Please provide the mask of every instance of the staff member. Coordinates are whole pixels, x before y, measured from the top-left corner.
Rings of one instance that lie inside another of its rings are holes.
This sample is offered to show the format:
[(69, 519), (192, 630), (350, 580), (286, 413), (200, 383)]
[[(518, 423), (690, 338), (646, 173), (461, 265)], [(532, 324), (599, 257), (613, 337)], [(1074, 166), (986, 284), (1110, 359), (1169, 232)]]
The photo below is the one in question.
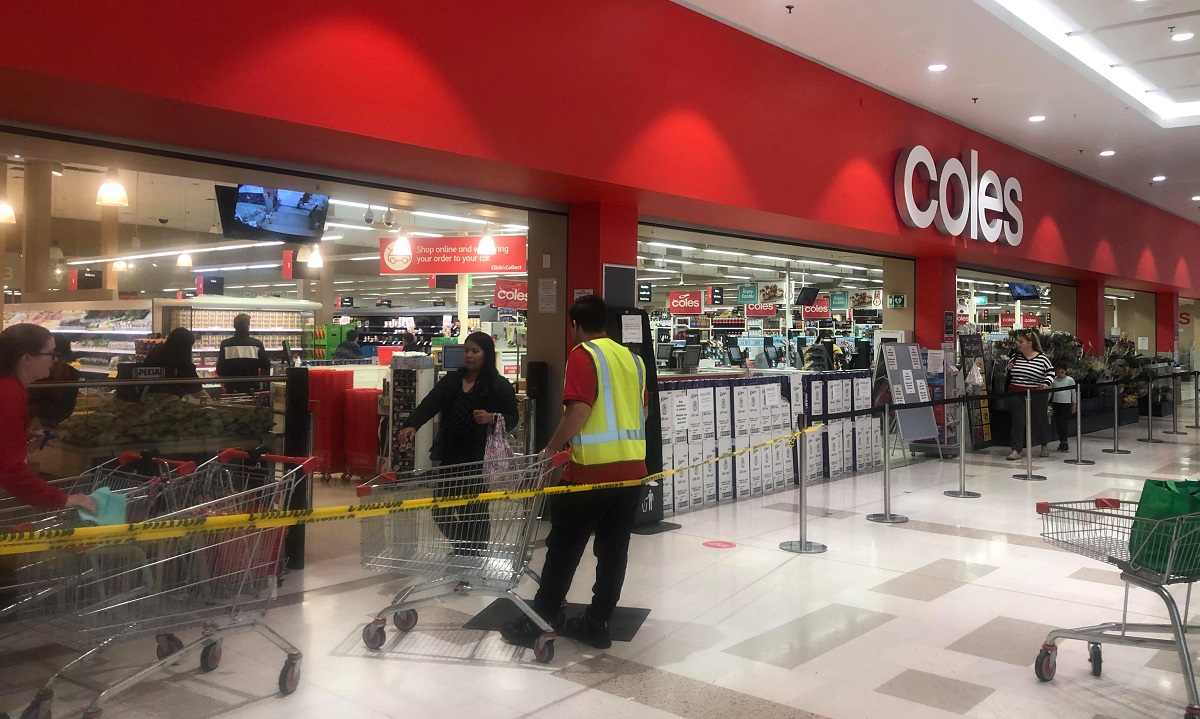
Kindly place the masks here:
[[(263, 343), (249, 334), (251, 319), (249, 314), (239, 313), (233, 319), (234, 335), (222, 341), (215, 372), (221, 378), (269, 376), (271, 372), (271, 364)], [(243, 392), (256, 392), (262, 389), (261, 383), (241, 382), (226, 383), (228, 391)]]
[[(574, 339), (579, 343), (572, 351), (567, 362), (563, 399), (565, 406), (563, 416), (544, 452), (557, 452), (569, 443), (571, 458), (563, 481), (577, 485), (642, 479), (648, 474), (645, 462), (646, 373), (642, 360), (628, 349), (606, 336), (607, 307), (601, 297), (589, 295), (576, 299), (569, 312)], [(547, 540), (547, 555), (541, 575), (541, 585), (533, 604), (535, 610), (554, 627), (562, 624), (561, 634), (600, 649), (611, 647), (609, 622), (619, 600), (626, 572), (630, 535), (642, 492), (639, 486), (556, 495), (551, 504), (552, 527)], [(563, 621), (561, 608), (586, 545), (594, 532), (597, 567), (592, 602), (581, 615)], [(525, 616), (501, 630), (506, 642), (530, 647), (543, 632)]]
[(28, 431), (28, 388), (33, 382), (48, 377), (55, 354), (55, 343), (50, 331), (36, 325), (20, 322), (0, 332), (0, 488), (23, 502), (41, 509), (82, 508), (94, 514), (97, 509), (94, 500), (83, 494), (69, 495), (37, 477), (25, 460), (32, 439)]

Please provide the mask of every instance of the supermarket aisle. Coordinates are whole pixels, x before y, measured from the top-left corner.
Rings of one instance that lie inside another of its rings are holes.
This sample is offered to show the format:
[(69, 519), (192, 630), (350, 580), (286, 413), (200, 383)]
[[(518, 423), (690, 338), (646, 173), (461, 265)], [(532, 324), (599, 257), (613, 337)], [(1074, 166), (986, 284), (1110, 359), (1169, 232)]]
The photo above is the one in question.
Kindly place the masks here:
[[(316, 525), (309, 534), (315, 556), (301, 578), (293, 574), (268, 622), (305, 650), (304, 676), (297, 694), (283, 699), (272, 690), (283, 658), (263, 640), (244, 634), (227, 641), (223, 664), (209, 675), (186, 665), (129, 693), (105, 712), (108, 716), (262, 719), (274, 717), (384, 716), (561, 717), (824, 717), (842, 719), (873, 717), (1055, 717), (1077, 719), (1182, 716), (1186, 696), (1177, 662), (1171, 653), (1115, 647), (1105, 649), (1102, 679), (1091, 677), (1084, 644), (1066, 641), (1059, 651), (1058, 676), (1051, 685), (1037, 682), (1031, 667), (1044, 634), (1052, 626), (1077, 626), (1118, 619), (1124, 593), (1114, 568), (1044, 545), (1034, 502), (1104, 496), (1137, 497), (1143, 477), (1193, 478), (1200, 463), (1200, 432), (1157, 445), (1134, 444), (1130, 428), (1127, 441), (1134, 454), (1118, 457), (1099, 453), (1105, 439), (1085, 439), (1085, 453), (1099, 464), (1076, 469), (1055, 457), (1034, 464), (1050, 481), (1030, 484), (1010, 478), (1015, 469), (998, 449), (968, 457), (969, 485), (985, 495), (978, 500), (955, 500), (941, 494), (957, 484), (957, 464), (929, 462), (896, 471), (893, 511), (911, 516), (909, 524), (887, 526), (867, 522), (864, 515), (880, 510), (879, 475), (837, 481), (810, 489), (810, 536), (831, 548), (821, 556), (794, 556), (777, 550), (778, 543), (795, 537), (797, 492), (792, 491), (683, 515), (681, 531), (634, 539), (624, 605), (653, 609), (635, 640), (602, 653), (561, 638), (552, 665), (537, 665), (529, 652), (504, 645), (496, 634), (460, 628), (490, 600), (474, 598), (421, 609), (419, 626), (406, 636), (392, 629), (382, 652), (365, 650), (360, 629), (405, 581), (362, 571), (357, 564), (357, 533), (347, 525)], [(0, 660), (0, 707), (11, 711), (68, 652), (44, 645)], [(1130, 602), (1134, 616), (1164, 616), (1154, 597), (1135, 590)], [(106, 667), (127, 665), (154, 646), (141, 642), (115, 653)], [(78, 689), (62, 690), (54, 715), (68, 716), (81, 707)], [(571, 600), (587, 601), (592, 567), (587, 556)], [(733, 542), (727, 550), (703, 546), (709, 540)]]

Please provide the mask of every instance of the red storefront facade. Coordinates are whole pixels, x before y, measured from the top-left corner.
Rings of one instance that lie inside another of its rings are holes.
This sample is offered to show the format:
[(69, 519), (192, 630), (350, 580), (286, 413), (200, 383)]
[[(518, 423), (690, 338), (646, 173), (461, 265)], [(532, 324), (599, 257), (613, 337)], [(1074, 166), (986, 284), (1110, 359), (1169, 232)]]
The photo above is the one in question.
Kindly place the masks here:
[[(123, 3), (118, 19), (105, 4), (53, 4), (0, 10), (7, 32), (0, 54), (0, 115), (5, 121), (190, 149), (539, 199), (570, 205), (568, 290), (598, 287), (604, 263), (634, 264), (639, 216), (916, 259), (916, 340), (932, 347), (943, 335), (943, 312), (955, 310), (955, 268), (961, 264), (1051, 278), (1077, 285), (1078, 336), (1098, 347), (1105, 332), (1103, 296), (1106, 283), (1157, 293), (1158, 351), (1171, 351), (1179, 296), (1200, 290), (1200, 261), (1192, 250), (1200, 240), (1200, 226), (1098, 184), (665, 0), (529, 3), (509, 1), (397, 5), (383, 0), (350, 0), (336, 7), (305, 1), (288, 5), (289, 15), (264, 23), (239, 23), (244, 6), (218, 0), (200, 5), (142, 2)], [(894, 202), (894, 167), (902, 150), (922, 144), (939, 160), (977, 150), (980, 168), (1021, 182), (1024, 237), (1019, 246), (957, 238), (905, 226)]]

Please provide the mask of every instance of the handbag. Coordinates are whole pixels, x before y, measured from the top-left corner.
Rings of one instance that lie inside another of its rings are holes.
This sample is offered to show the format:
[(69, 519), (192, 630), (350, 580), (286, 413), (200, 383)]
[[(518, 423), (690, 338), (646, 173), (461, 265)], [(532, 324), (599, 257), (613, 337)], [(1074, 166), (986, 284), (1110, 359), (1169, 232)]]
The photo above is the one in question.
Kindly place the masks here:
[(1134, 566), (1148, 569), (1158, 573), (1192, 577), (1200, 576), (1200, 485), (1199, 481), (1146, 480), (1130, 533), (1130, 561)]
[(484, 475), (489, 485), (499, 490), (499, 485), (511, 484), (518, 466), (514, 451), (508, 443), (504, 417), (501, 413), (491, 427), (485, 447), (484, 460)]

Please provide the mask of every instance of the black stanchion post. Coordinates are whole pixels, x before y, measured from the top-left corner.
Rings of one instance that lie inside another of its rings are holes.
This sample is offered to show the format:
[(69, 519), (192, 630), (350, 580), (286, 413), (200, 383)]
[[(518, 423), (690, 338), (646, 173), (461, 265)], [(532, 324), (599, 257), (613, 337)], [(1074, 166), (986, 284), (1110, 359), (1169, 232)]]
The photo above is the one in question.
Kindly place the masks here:
[(807, 463), (807, 433), (801, 433), (797, 439), (797, 447), (794, 451), (796, 473), (799, 480), (799, 541), (787, 541), (780, 543), (779, 549), (793, 553), (808, 554), (824, 553), (827, 549), (827, 545), (807, 540), (808, 505), (807, 498), (808, 478), (806, 473)]
[(965, 464), (966, 442), (966, 435), (970, 425), (967, 420), (968, 412), (968, 405), (965, 399), (958, 407), (958, 411), (959, 477), (959, 489), (944, 491), (944, 495), (957, 498), (981, 498), (981, 493), (966, 490), (966, 469)]
[(891, 405), (886, 405), (883, 420), (884, 459), (883, 472), (884, 506), (884, 512), (867, 515), (869, 521), (881, 523), (903, 523), (908, 521), (908, 516), (891, 514), (890, 485), (890, 423)]
[(1137, 441), (1147, 443), (1161, 443), (1164, 441), (1154, 437), (1154, 386), (1156, 378), (1152, 375), (1147, 381), (1147, 404), (1148, 408), (1147, 431), (1147, 438), (1138, 438)]
[(1033, 455), (1031, 421), (1032, 417), (1031, 410), (1031, 390), (1027, 389), (1025, 399), (1025, 437), (1026, 471), (1024, 474), (1014, 474), (1013, 478), (1028, 481), (1042, 481), (1046, 480), (1046, 476), (1034, 474), (1032, 468), (1032, 453)]
[[(1186, 435), (1189, 433), (1179, 429), (1178, 418), (1181, 408), (1173, 403), (1176, 396), (1181, 396), (1181, 378), (1182, 374), (1172, 374), (1172, 403), (1173, 407), (1172, 416), (1172, 430), (1164, 431), (1163, 434), (1172, 435)], [(1151, 402), (1151, 412), (1153, 412), (1153, 405)]]
[(1188, 428), (1195, 428), (1200, 429), (1200, 371), (1192, 371), (1194, 395), (1193, 402), (1193, 425), (1187, 425)]
[(1093, 465), (1096, 463), (1091, 460), (1086, 460), (1082, 458), (1082, 442), (1081, 419), (1081, 394), (1076, 386), (1072, 391), (1074, 400), (1074, 406), (1076, 421), (1076, 433), (1075, 437), (1076, 449), (1076, 458), (1065, 460), (1065, 463), (1076, 465)]
[(1112, 386), (1113, 392), (1113, 447), (1102, 449), (1102, 452), (1112, 454), (1130, 454), (1129, 450), (1120, 449), (1119, 444), (1119, 404), (1120, 392), (1118, 384), (1114, 383)]

